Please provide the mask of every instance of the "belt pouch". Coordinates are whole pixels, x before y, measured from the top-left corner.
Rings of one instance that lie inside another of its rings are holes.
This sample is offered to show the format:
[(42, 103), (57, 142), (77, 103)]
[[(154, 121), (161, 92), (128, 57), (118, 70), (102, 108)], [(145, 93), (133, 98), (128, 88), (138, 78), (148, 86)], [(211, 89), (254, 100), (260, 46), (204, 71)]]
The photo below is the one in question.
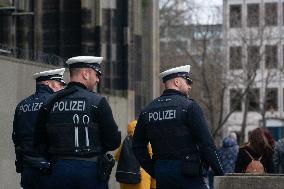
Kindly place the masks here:
[(181, 170), (182, 174), (193, 177), (199, 176), (200, 174), (200, 159), (199, 155), (187, 155), (182, 158), (181, 165)]

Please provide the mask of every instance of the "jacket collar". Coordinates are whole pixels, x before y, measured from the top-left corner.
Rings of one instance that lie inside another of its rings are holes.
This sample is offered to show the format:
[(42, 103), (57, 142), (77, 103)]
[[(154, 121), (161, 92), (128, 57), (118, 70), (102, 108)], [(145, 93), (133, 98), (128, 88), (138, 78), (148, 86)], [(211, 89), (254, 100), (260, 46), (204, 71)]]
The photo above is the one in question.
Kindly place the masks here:
[(165, 89), (162, 95), (162, 96), (175, 95), (181, 95), (186, 97), (188, 96), (183, 93), (177, 90), (173, 89), (166, 89), (166, 91)]
[(51, 94), (55, 92), (48, 86), (44, 84), (36, 84), (36, 93), (47, 93)]
[(86, 86), (83, 84), (79, 82), (69, 82), (66, 88), (69, 88), (75, 86), (88, 90)]

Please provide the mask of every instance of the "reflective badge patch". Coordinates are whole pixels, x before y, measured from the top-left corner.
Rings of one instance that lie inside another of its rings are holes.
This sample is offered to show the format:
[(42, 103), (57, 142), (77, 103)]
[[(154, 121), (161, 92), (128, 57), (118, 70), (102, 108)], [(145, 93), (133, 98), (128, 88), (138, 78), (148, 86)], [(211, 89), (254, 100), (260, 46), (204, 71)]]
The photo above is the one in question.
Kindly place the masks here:
[(83, 100), (71, 100), (69, 101), (60, 101), (55, 103), (53, 107), (52, 111), (85, 111), (85, 106), (86, 102)]
[(175, 119), (176, 117), (176, 110), (172, 109), (171, 110), (167, 110), (152, 112), (148, 113), (148, 116), (149, 122), (153, 121), (157, 121), (168, 120)]
[(24, 104), (20, 106), (20, 111), (25, 112), (33, 112), (38, 111), (41, 107), (43, 103), (44, 102), (42, 102), (38, 103)]

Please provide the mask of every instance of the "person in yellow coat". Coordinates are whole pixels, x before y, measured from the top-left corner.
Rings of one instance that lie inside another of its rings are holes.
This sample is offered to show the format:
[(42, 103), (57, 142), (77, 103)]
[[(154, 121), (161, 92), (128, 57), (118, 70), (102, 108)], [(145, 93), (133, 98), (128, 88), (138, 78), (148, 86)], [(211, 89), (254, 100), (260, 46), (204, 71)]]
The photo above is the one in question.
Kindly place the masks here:
[[(156, 188), (156, 181), (141, 167), (139, 163), (136, 159), (132, 151), (132, 138), (137, 122), (135, 119), (134, 121), (130, 122), (128, 126), (127, 131), (128, 134), (124, 140), (123, 144), (118, 149), (115, 154), (115, 158), (118, 163), (118, 164), (116, 172), (116, 179), (120, 184), (120, 188), (123, 189), (152, 189)], [(152, 157), (152, 149), (150, 144), (149, 143), (148, 148), (149, 153)]]

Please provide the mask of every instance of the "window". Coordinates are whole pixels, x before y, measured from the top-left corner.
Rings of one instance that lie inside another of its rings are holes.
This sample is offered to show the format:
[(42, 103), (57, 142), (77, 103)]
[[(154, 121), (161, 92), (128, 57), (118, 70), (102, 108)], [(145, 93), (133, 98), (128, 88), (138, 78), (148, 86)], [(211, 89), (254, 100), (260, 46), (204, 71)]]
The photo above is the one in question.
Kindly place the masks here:
[(187, 42), (186, 41), (178, 40), (173, 43), (173, 47), (177, 47), (173, 49), (177, 50), (176, 51), (176, 53), (181, 54), (182, 54), (186, 51), (184, 50), (187, 49)]
[(242, 67), (242, 47), (240, 46), (233, 46), (235, 47), (230, 47), (230, 69), (241, 69)]
[(278, 92), (277, 88), (269, 88), (266, 90), (265, 109), (267, 111), (271, 111), (278, 110)]
[(278, 17), (277, 10), (277, 3), (265, 3), (265, 25), (268, 26), (276, 26), (277, 24), (277, 15)]
[(259, 89), (255, 88), (254, 89), (250, 89), (248, 95), (248, 110), (251, 111), (259, 111), (260, 107), (259, 105), (260, 93)]
[(18, 0), (14, 2), (14, 3), (16, 7), (16, 9), (18, 9), (20, 11), (33, 11), (33, 6), (32, 1), (28, 0)]
[(259, 69), (260, 61), (260, 50), (259, 46), (248, 46), (247, 52), (248, 56), (247, 59), (247, 63), (249, 67), (250, 71), (251, 70)]
[(231, 89), (230, 92), (230, 111), (240, 111), (242, 110), (241, 101), (240, 97), (242, 92), (241, 89)]
[(284, 45), (283, 44), (282, 49), (283, 57), (282, 55), (283, 60), (282, 58), (283, 62), (284, 65)]
[(231, 5), (230, 8), (230, 27), (233, 28), (237, 28), (241, 27), (242, 20), (242, 16), (241, 15), (242, 9), (241, 5)]
[(250, 27), (255, 27), (259, 26), (259, 4), (248, 4), (247, 7), (247, 26)]
[[(283, 109), (284, 107), (284, 87), (283, 89)], [(283, 110), (284, 112), (284, 109)]]
[(265, 48), (265, 68), (269, 69), (273, 68), (277, 68), (277, 46), (275, 45), (266, 45)]
[[(282, 5), (282, 15), (284, 15), (284, 3)], [(284, 24), (284, 16), (283, 17), (283, 26)]]

